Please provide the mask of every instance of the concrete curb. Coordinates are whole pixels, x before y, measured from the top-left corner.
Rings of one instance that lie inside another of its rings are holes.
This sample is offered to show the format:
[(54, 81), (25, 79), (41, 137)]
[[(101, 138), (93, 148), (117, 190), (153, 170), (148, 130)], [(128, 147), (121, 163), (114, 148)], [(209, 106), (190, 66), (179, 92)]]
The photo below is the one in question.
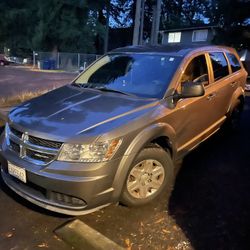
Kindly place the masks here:
[(125, 250), (125, 249), (114, 242), (97, 231), (87, 225), (78, 219), (76, 219), (72, 221), (67, 223), (55, 230), (56, 235), (57, 235), (63, 240), (67, 243), (74, 247), (75, 249), (84, 250)]

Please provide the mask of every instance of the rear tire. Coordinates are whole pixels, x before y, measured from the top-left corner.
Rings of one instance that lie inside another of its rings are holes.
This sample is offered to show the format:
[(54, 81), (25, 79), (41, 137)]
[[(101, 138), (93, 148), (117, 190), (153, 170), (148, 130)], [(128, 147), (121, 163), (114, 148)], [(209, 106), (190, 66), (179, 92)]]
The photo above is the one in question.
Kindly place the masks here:
[(169, 199), (172, 189), (174, 181), (174, 166), (171, 158), (168, 152), (161, 148), (154, 145), (154, 147), (146, 147), (140, 152), (131, 166), (128, 172), (124, 185), (121, 197), (121, 203), (128, 206), (138, 206), (146, 204), (158, 197), (161, 193), (166, 192), (167, 200)]
[(5, 63), (2, 61), (0, 61), (0, 66), (5, 66)]
[(238, 131), (240, 126), (241, 115), (243, 110), (243, 103), (238, 99), (233, 109), (233, 110), (228, 118), (227, 123), (226, 121), (226, 126), (227, 130), (232, 131)]

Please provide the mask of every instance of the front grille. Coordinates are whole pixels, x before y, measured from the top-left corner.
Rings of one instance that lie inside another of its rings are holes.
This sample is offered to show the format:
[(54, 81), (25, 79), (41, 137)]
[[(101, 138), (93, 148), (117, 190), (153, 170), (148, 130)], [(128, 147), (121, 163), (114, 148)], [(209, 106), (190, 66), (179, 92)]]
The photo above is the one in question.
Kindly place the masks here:
[(39, 165), (45, 165), (54, 160), (62, 144), (62, 142), (58, 142), (44, 139), (29, 135), (26, 133), (20, 131), (12, 127), (9, 127), (7, 123), (6, 127), (7, 129), (7, 141), (9, 141), (9, 148), (16, 153), (22, 158)]
[(28, 149), (26, 151), (26, 156), (32, 159), (33, 159), (47, 163), (52, 161), (53, 160), (55, 156), (53, 155), (39, 152)]
[(29, 142), (36, 145), (45, 147), (59, 149), (63, 143), (59, 142), (48, 140), (43, 139), (32, 136), (29, 136)]
[(12, 127), (10, 127), (11, 132), (16, 136), (20, 138), (21, 138), (23, 133), (19, 131)]
[(19, 145), (11, 140), (10, 141), (10, 148), (15, 152), (19, 154), (20, 152), (20, 145)]

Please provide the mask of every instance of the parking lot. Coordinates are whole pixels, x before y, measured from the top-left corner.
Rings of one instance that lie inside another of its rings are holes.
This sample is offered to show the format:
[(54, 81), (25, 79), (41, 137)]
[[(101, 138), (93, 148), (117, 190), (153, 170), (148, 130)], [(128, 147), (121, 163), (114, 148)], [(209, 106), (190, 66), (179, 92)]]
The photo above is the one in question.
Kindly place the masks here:
[[(249, 147), (250, 135), (249, 131), (250, 125), (250, 97), (246, 97), (246, 103), (242, 118), (239, 132), (230, 134), (220, 131), (186, 157), (177, 176), (175, 188), (172, 194), (168, 208), (165, 203), (164, 196), (153, 203), (140, 208), (129, 208), (119, 205), (113, 205), (91, 214), (77, 217), (120, 245), (129, 249), (165, 249), (169, 250), (180, 249), (250, 249), (250, 199), (249, 192), (250, 188)], [(0, 249), (57, 249), (66, 250), (72, 247), (63, 242), (54, 234), (54, 230), (64, 223), (74, 218), (53, 213), (37, 207), (19, 197), (7, 188), (0, 178)], [(13, 70), (10, 66), (0, 70), (0, 87), (1, 95), (13, 94), (26, 88), (30, 91), (34, 88), (49, 87), (53, 85), (60, 86), (70, 81), (75, 75), (51, 73), (39, 73), (23, 69)], [(46, 80), (50, 81), (48, 86)]]
[(15, 95), (27, 92), (43, 91), (48, 89), (52, 89), (63, 85), (70, 82), (77, 74), (75, 73), (63, 73), (65, 72), (58, 73), (46, 71), (45, 72), (41, 71), (34, 70), (30, 67), (14, 66), (7, 66), (3, 67), (0, 67), (0, 98), (15, 96)]

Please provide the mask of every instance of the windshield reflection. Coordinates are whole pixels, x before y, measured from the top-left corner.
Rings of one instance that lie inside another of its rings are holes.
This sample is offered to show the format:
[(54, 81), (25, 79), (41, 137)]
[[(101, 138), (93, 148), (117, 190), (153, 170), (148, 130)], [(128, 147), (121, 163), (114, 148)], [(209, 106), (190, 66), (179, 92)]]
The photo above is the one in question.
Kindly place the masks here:
[(131, 94), (141, 97), (154, 98), (162, 98), (171, 80), (174, 73), (180, 62), (180, 58), (178, 57), (168, 55), (136, 54), (111, 54), (103, 57), (97, 61), (77, 78), (73, 84), (88, 88), (95, 88), (102, 89), (124, 93)]

